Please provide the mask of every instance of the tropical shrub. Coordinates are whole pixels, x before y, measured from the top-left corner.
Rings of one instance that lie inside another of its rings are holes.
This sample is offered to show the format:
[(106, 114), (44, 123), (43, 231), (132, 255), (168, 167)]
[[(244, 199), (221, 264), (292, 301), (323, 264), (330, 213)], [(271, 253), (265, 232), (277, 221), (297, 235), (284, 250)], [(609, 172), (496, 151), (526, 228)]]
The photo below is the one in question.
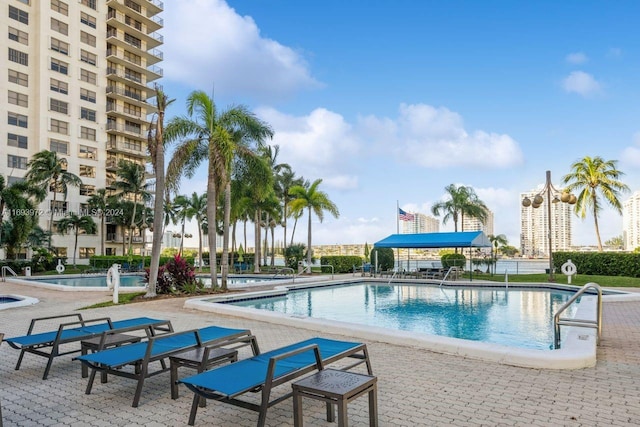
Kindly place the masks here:
[[(354, 266), (358, 268), (362, 266), (363, 262), (363, 258), (359, 256), (325, 256), (321, 257), (321, 265), (333, 265), (333, 272), (337, 274), (344, 273), (349, 273), (353, 272)], [(327, 267), (322, 267), (322, 273), (331, 273), (331, 269)]]
[(392, 248), (382, 248), (374, 247), (370, 254), (370, 258), (372, 265), (376, 263), (376, 253), (377, 255), (378, 268), (381, 270), (392, 270), (395, 265), (394, 252)]
[[(199, 292), (204, 286), (201, 280), (196, 277), (195, 268), (191, 265), (183, 258), (178, 255), (176, 255), (164, 265), (159, 267), (156, 291), (159, 294), (167, 294), (171, 293), (190, 294)], [(145, 282), (149, 283), (149, 269), (146, 269)]]
[(448, 254), (444, 254), (441, 258), (441, 262), (444, 268), (447, 269), (454, 266), (459, 267), (464, 269), (466, 265), (466, 258), (464, 254), (458, 253), (450, 253)]

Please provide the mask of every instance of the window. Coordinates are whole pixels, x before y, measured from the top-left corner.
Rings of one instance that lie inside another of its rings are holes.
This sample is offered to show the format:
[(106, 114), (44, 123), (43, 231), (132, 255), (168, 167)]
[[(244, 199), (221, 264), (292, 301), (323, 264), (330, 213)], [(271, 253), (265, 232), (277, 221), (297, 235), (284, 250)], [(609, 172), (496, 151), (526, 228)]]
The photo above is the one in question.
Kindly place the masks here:
[(50, 203), (50, 209), (55, 213), (66, 213), (68, 209), (68, 202), (57, 200), (55, 201), (51, 200)]
[(62, 154), (68, 155), (68, 146), (69, 144), (67, 142), (53, 139), (50, 139), (50, 151)]
[(92, 248), (86, 247), (80, 247), (79, 250), (79, 258), (82, 259), (87, 259), (93, 256), (95, 256), (95, 249), (93, 246)]
[(9, 82), (15, 83), (20, 85), (23, 86), (28, 87), (28, 75), (14, 70), (8, 70), (8, 78)]
[(80, 38), (82, 43), (88, 44), (89, 45), (93, 47), (96, 47), (96, 37), (90, 34), (83, 31), (81, 31), (81, 36)]
[(79, 153), (78, 157), (81, 158), (90, 159), (94, 160), (97, 159), (97, 149), (95, 148), (83, 145), (79, 145)]
[(82, 139), (88, 139), (86, 140), (96, 141), (96, 130), (88, 127), (81, 126), (81, 130), (80, 135)]
[(141, 11), (141, 6), (133, 1), (131, 0), (125, 0), (125, 5), (130, 8), (140, 13)]
[(55, 99), (51, 98), (53, 99), (50, 99), (50, 110), (53, 111), (65, 114), (68, 114), (68, 103), (60, 100)]
[(58, 40), (54, 38), (51, 38), (51, 49), (54, 51), (61, 53), (65, 55), (68, 55), (69, 51), (69, 44), (65, 42)]
[(62, 1), (58, 0), (51, 0), (51, 9), (62, 14), (66, 16), (68, 16), (68, 5)]
[(10, 185), (21, 182), (25, 182), (25, 178), (21, 177), (8, 176), (7, 183)]
[(68, 24), (65, 23), (53, 18), (51, 18), (51, 29), (60, 33), (64, 35), (68, 35)]
[(80, 17), (81, 23), (82, 23), (90, 27), (95, 29), (96, 27), (96, 18), (83, 12), (81, 12), (81, 19)]
[(69, 135), (68, 126), (68, 122), (63, 121), (55, 119), (51, 119), (50, 122), (50, 130), (53, 132), (65, 135)]
[(55, 79), (50, 79), (50, 89), (55, 92), (57, 92), (63, 94), (68, 94), (68, 84), (65, 82), (60, 81)]
[(83, 88), (81, 88), (80, 97), (81, 99), (89, 102), (96, 103), (96, 92), (91, 91)]
[(140, 56), (128, 51), (125, 51), (124, 54), (125, 59), (137, 65), (142, 65), (142, 60), (141, 56)]
[(79, 191), (80, 195), (85, 196), (90, 196), (95, 194), (95, 186), (93, 185), (89, 185), (81, 184), (80, 187)]
[(96, 174), (96, 169), (94, 166), (82, 165), (83, 164), (79, 165), (79, 176), (84, 177), (86, 177), (95, 178)]
[(95, 85), (97, 80), (97, 74), (84, 69), (81, 69), (81, 80)]
[(12, 6), (9, 6), (9, 16), (10, 18), (18, 21), (24, 24), (28, 24), (29, 23), (29, 19), (28, 12), (24, 11)]
[(17, 50), (15, 49), (9, 48), (8, 51), (8, 58), (10, 61), (18, 63), (22, 65), (28, 65), (28, 54)]
[(81, 110), (81, 118), (95, 122), (96, 120), (96, 111), (82, 107)]
[(105, 248), (105, 255), (110, 256), (115, 256), (116, 254), (116, 248)]
[(10, 112), (8, 114), (8, 124), (20, 127), (27, 128), (28, 126), (28, 116)]
[(65, 247), (55, 247), (53, 248), (57, 257), (65, 258), (68, 256), (67, 253), (67, 248)]
[(125, 33), (125, 37), (124, 38), (125, 42), (126, 42), (131, 45), (138, 48), (141, 48), (142, 46), (141, 40), (127, 33)]
[(8, 133), (7, 138), (7, 140), (8, 146), (26, 149), (27, 147), (28, 149), (28, 138), (25, 136)]
[(24, 169), (25, 171), (27, 168), (27, 164), (28, 162), (26, 157), (12, 155), (8, 155), (7, 157), (8, 161), (7, 166), (10, 168)]
[(19, 30), (11, 27), (9, 27), (8, 34), (9, 39), (23, 44), (28, 46), (28, 33)]
[(59, 72), (59, 73), (67, 75), (68, 73), (68, 64), (62, 61), (52, 58), (51, 61), (51, 70)]
[(128, 114), (133, 115), (137, 117), (141, 117), (141, 107), (136, 106), (126, 103), (124, 105), (124, 112)]
[(142, 130), (141, 126), (139, 123), (135, 123), (130, 121), (125, 121), (125, 131), (137, 134), (141, 134)]
[(142, 23), (141, 22), (136, 20), (129, 16), (125, 16), (125, 23), (130, 26), (140, 31), (143, 31)]
[(142, 142), (127, 138), (125, 136), (123, 144), (123, 148), (130, 150), (138, 151), (142, 151)]
[(84, 50), (81, 50), (81, 58), (80, 56), (81, 61), (88, 63), (92, 65), (96, 65), (97, 61), (97, 57), (96, 55), (91, 53)]
[(17, 0), (27, 5), (30, 5), (30, 0)]
[(8, 91), (8, 102), (11, 104), (18, 105), (24, 107), (28, 107), (28, 96), (25, 94), (23, 94), (11, 91)]
[(90, 7), (90, 8), (95, 10), (96, 8), (96, 0), (81, 0), (81, 4), (82, 4), (86, 6)]

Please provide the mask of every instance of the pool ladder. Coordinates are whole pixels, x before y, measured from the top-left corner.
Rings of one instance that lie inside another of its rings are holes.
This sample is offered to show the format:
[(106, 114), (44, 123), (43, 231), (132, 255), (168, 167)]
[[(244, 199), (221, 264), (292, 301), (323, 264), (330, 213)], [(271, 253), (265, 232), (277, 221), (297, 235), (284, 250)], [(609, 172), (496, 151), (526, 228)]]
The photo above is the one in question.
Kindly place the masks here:
[[(554, 316), (554, 349), (560, 349), (560, 326), (569, 326), (590, 328), (597, 329), (597, 339), (596, 343), (599, 343), (601, 335), (602, 319), (602, 288), (596, 283), (591, 282), (586, 284), (577, 292), (558, 310)], [(562, 318), (560, 317), (563, 312), (583, 294), (590, 288), (596, 289), (597, 295), (597, 306), (596, 321), (592, 320), (569, 318)]]
[(15, 277), (17, 277), (17, 274), (8, 266), (2, 266), (1, 273), (2, 282), (5, 282), (6, 280), (6, 275), (7, 271), (13, 275)]

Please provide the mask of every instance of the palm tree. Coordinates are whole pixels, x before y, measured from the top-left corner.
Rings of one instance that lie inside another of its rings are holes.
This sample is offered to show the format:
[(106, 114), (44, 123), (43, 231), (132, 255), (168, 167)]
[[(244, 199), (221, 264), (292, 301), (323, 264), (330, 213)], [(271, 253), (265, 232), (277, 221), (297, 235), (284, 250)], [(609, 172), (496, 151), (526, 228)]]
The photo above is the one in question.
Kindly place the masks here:
[(465, 214), (474, 217), (478, 218), (483, 222), (486, 218), (487, 209), (483, 202), (478, 199), (473, 188), (461, 185), (449, 184), (445, 189), (448, 199), (437, 203), (432, 206), (432, 212), (436, 217), (443, 213), (443, 223), (446, 224), (450, 218), (454, 223), (454, 231), (458, 232), (458, 223), (463, 221)]
[(59, 158), (56, 152), (45, 150), (35, 154), (28, 164), (28, 171), (25, 177), (29, 183), (42, 189), (46, 192), (53, 191), (53, 199), (49, 210), (50, 214), (49, 227), (48, 225), (49, 239), (48, 245), (51, 250), (52, 245), (52, 241), (51, 237), (54, 211), (56, 207), (57, 195), (59, 192), (63, 194), (63, 199), (66, 201), (68, 186), (79, 187), (82, 185), (82, 180), (76, 175), (67, 171), (67, 161), (63, 158)]
[(499, 247), (507, 245), (508, 243), (507, 237), (503, 234), (495, 235), (492, 234), (487, 237), (492, 244), (492, 258), (494, 269), (494, 273), (495, 273), (498, 251)]
[(129, 227), (129, 242), (128, 251), (131, 256), (132, 250), (133, 231), (135, 227), (135, 222), (138, 200), (145, 201), (149, 200), (151, 194), (147, 191), (148, 185), (146, 178), (146, 172), (144, 166), (130, 161), (122, 160), (118, 163), (117, 176), (117, 180), (115, 184), (116, 189), (120, 190), (125, 195), (133, 196), (133, 210)]
[(618, 179), (625, 174), (617, 169), (617, 161), (613, 160), (606, 161), (599, 156), (593, 157), (587, 156), (571, 164), (571, 172), (563, 177), (563, 183), (567, 185), (564, 191), (568, 193), (578, 193), (575, 208), (575, 214), (584, 219), (588, 210), (593, 215), (599, 253), (603, 251), (598, 222), (598, 216), (602, 209), (602, 203), (598, 197), (599, 193), (611, 207), (621, 214), (622, 210), (622, 205), (620, 201), (620, 192), (629, 192), (629, 187)]
[(308, 224), (307, 262), (310, 273), (312, 257), (312, 212), (315, 213), (321, 223), (324, 218), (324, 211), (331, 213), (335, 218), (339, 218), (339, 212), (337, 207), (328, 197), (326, 193), (318, 190), (318, 186), (322, 183), (322, 179), (316, 179), (309, 187), (299, 186), (295, 186), (291, 188), (290, 192), (295, 198), (291, 203), (292, 210), (302, 210), (307, 207), (309, 216)]
[(223, 221), (223, 250), (221, 262), (222, 284), (223, 291), (227, 289), (229, 238), (230, 206), (230, 185), (232, 161), (237, 152), (240, 143), (248, 141), (260, 141), (273, 135), (271, 128), (259, 119), (244, 106), (236, 106), (220, 113), (212, 98), (202, 91), (194, 91), (189, 96), (187, 102), (187, 117), (178, 117), (171, 120), (165, 131), (170, 140), (181, 140), (175, 150), (167, 171), (167, 181), (175, 189), (181, 176), (192, 177), (201, 163), (208, 160), (207, 189), (207, 214), (210, 230), (208, 234), (210, 251), (210, 262), (212, 286), (217, 287), (216, 236), (215, 229), (218, 198), (222, 191), (229, 192), (225, 197), (225, 211)]
[(286, 250), (287, 240), (287, 220), (290, 216), (289, 205), (293, 197), (289, 193), (290, 188), (296, 185), (303, 185), (304, 181), (303, 177), (296, 178), (294, 172), (290, 169), (281, 172), (276, 178), (276, 194), (280, 197), (282, 202), (283, 234), (283, 251)]
[(478, 219), (483, 225), (487, 218), (488, 209), (485, 203), (479, 199), (475, 191), (472, 187), (465, 187), (466, 197), (466, 202), (464, 202), (461, 211), (461, 218), (460, 216), (462, 227), (461, 227), (464, 232), (464, 218), (465, 216)]
[(155, 92), (156, 110), (156, 120), (154, 125), (153, 118), (149, 124), (147, 138), (148, 148), (155, 177), (154, 211), (153, 232), (151, 256), (148, 289), (145, 297), (155, 297), (157, 280), (161, 251), (163, 232), (163, 224), (165, 224), (162, 213), (164, 212), (163, 203), (166, 197), (165, 192), (165, 143), (164, 122), (166, 110), (170, 104), (174, 102), (174, 99), (169, 99), (160, 86), (154, 85)]
[(203, 246), (202, 240), (203, 234), (203, 224), (206, 220), (207, 200), (207, 194), (198, 195), (195, 191), (188, 200), (187, 217), (189, 220), (194, 219), (196, 220), (198, 231), (198, 238), (199, 246), (198, 251), (199, 271), (202, 272), (202, 268), (203, 262), (202, 258)]
[(87, 215), (80, 216), (73, 212), (71, 212), (62, 219), (56, 222), (57, 230), (63, 234), (70, 230), (73, 230), (75, 238), (74, 242), (73, 263), (74, 269), (76, 266), (76, 254), (78, 242), (78, 235), (81, 230), (88, 234), (93, 234), (97, 231), (97, 227), (92, 217)]
[[(44, 200), (46, 193), (41, 187), (35, 187), (24, 181), (20, 181), (7, 185), (4, 176), (0, 175), (0, 245), (7, 247), (7, 258), (13, 258), (18, 251), (28, 239), (30, 234), (37, 226), (38, 218), (36, 206), (38, 201)], [(3, 215), (6, 209), (9, 214), (9, 218), (5, 221)]]
[(105, 254), (105, 214), (107, 207), (109, 203), (109, 196), (107, 191), (104, 187), (96, 191), (92, 196), (90, 196), (87, 202), (93, 213), (91, 214), (96, 213), (100, 220), (101, 249), (101, 255), (104, 256)]
[(179, 220), (181, 227), (181, 237), (179, 250), (178, 254), (182, 256), (184, 245), (185, 225), (187, 220), (190, 219), (189, 214), (189, 200), (185, 195), (180, 195), (175, 197), (172, 203), (172, 208), (173, 206), (175, 225)]

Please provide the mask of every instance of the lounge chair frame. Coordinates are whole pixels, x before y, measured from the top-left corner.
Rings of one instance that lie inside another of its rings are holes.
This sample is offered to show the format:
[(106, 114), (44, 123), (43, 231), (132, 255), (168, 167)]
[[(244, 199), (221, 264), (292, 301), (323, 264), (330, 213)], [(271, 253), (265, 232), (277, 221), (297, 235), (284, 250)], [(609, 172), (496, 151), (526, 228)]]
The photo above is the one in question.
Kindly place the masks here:
[[(47, 380), (54, 358), (65, 355), (80, 352), (81, 348), (66, 350), (61, 350), (61, 345), (79, 342), (86, 339), (94, 337), (106, 330), (116, 330), (121, 325), (138, 321), (136, 328), (149, 328), (153, 331), (158, 330), (171, 331), (173, 330), (169, 321), (143, 318), (128, 319), (114, 322), (108, 317), (89, 319), (83, 319), (82, 314), (76, 313), (32, 319), (26, 336), (4, 339), (11, 347), (21, 350), (15, 369), (19, 370), (25, 353), (29, 353), (47, 358), (47, 362), (42, 379)], [(41, 333), (34, 333), (37, 325), (46, 321), (50, 321), (56, 319), (69, 319), (74, 321), (59, 324), (57, 331), (49, 331)], [(33, 336), (32, 342), (20, 343), (20, 339), (26, 339)]]
[[(137, 384), (132, 407), (138, 407), (145, 379), (171, 370), (166, 363), (166, 359), (173, 355), (207, 345), (211, 348), (232, 346), (239, 347), (249, 345), (254, 346), (254, 351), (259, 351), (254, 337), (249, 330), (243, 330), (214, 339), (201, 338), (201, 330), (196, 329), (152, 336), (148, 341), (125, 345), (95, 353), (96, 356), (101, 353), (134, 350), (129, 358), (112, 363), (92, 361), (91, 355), (80, 356), (73, 360), (79, 360), (91, 370), (85, 394), (91, 393), (96, 374), (101, 371), (104, 383), (108, 374), (136, 380)], [(164, 342), (179, 337), (193, 335), (193, 340), (191, 344), (178, 347), (166, 346)], [(154, 370), (149, 366), (154, 362), (160, 362), (161, 365), (159, 369)], [(128, 366), (133, 366), (133, 370), (122, 370)], [(105, 336), (111, 332), (107, 331)]]
[[(360, 344), (354, 343), (355, 345), (347, 350), (326, 358), (321, 358), (321, 351), (318, 344), (311, 344), (272, 356), (269, 360), (266, 376), (263, 383), (257, 387), (250, 387), (229, 395), (223, 394), (211, 389), (201, 387), (186, 383), (185, 384), (194, 394), (188, 425), (194, 426), (197, 412), (201, 399), (210, 399), (251, 410), (259, 413), (257, 426), (261, 427), (265, 425), (268, 408), (277, 404), (291, 397), (292, 391), (271, 400), (271, 393), (274, 388), (315, 370), (322, 370), (324, 366), (345, 358), (354, 358), (359, 360), (340, 369), (348, 370), (365, 362), (369, 376), (373, 374), (366, 344)], [(314, 363), (308, 365), (279, 376), (275, 375), (277, 363), (292, 357), (309, 351), (313, 351), (315, 359)], [(261, 392), (261, 403), (259, 404), (240, 399), (238, 397), (248, 392)], [(278, 349), (265, 353), (266, 355), (279, 350)], [(242, 363), (242, 360), (234, 364)], [(216, 369), (224, 369), (224, 366)], [(327, 406), (327, 411), (331, 410)]]

